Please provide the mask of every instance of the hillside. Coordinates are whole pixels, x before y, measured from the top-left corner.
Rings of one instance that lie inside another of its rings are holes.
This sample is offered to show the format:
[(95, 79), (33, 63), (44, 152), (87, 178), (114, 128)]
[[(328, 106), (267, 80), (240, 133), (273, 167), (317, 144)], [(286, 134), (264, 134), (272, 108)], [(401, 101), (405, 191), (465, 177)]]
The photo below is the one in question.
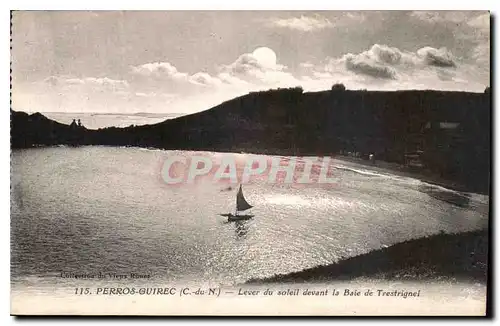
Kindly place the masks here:
[(430, 280), (443, 279), (457, 281), (487, 282), (488, 250), (488, 232), (484, 230), (455, 234), (439, 234), (431, 236), (407, 241), (354, 257), (342, 259), (335, 263), (329, 265), (319, 266), (301, 271), (288, 274), (276, 275), (270, 278), (249, 280), (248, 283), (278, 283), (321, 282), (337, 280), (351, 280), (364, 277), (376, 279), (397, 280)]
[(380, 160), (405, 164), (407, 160), (406, 154), (418, 151), (426, 169), (442, 177), (469, 185), (472, 190), (483, 192), (489, 190), (491, 93), (481, 93), (429, 91), (404, 91), (382, 92), (335, 89), (327, 91), (305, 93), (299, 88), (294, 88), (251, 93), (225, 102), (209, 110), (151, 125), (122, 128), (108, 128), (96, 130), (76, 129), (50, 120), (39, 114), (29, 116), (19, 112), (12, 112), (12, 148), (59, 144), (155, 147), (165, 149), (180, 149), (264, 153), (277, 153), (291, 155), (333, 155), (349, 152), (365, 156), (372, 153)]

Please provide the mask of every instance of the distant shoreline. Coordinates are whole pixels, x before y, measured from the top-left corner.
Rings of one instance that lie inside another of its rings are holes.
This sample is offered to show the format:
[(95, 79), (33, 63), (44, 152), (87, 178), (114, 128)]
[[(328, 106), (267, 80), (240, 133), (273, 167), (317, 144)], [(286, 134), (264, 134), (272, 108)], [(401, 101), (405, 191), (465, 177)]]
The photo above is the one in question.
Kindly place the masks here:
[(112, 115), (135, 116), (146, 116), (150, 115), (155, 116), (170, 116), (174, 115), (178, 117), (185, 115), (188, 115), (188, 113), (180, 113), (174, 112), (170, 113), (150, 112), (134, 112), (130, 113), (110, 112), (69, 112), (47, 111), (15, 111), (18, 112), (24, 112), (28, 114), (40, 113), (44, 115), (47, 114), (62, 114), (71, 116), (72, 115)]

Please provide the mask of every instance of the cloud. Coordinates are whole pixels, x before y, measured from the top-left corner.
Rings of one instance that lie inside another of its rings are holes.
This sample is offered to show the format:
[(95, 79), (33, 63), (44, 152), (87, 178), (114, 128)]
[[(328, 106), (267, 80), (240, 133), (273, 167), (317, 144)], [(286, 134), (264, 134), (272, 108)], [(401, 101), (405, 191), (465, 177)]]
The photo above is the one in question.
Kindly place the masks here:
[(99, 78), (92, 77), (80, 78), (69, 78), (58, 76), (50, 76), (44, 79), (45, 83), (55, 87), (58, 86), (62, 87), (69, 86), (83, 86), (92, 87), (98, 89), (124, 89), (129, 87), (129, 83), (125, 80), (120, 80), (112, 79), (107, 77)]
[(455, 24), (458, 23), (466, 22), (471, 12), (457, 11), (414, 11), (410, 13), (410, 17), (429, 23), (446, 23), (450, 22)]
[(200, 85), (207, 86), (216, 86), (222, 84), (221, 80), (215, 77), (213, 77), (207, 73), (203, 72), (198, 72), (189, 77), (190, 82)]
[(474, 31), (470, 37), (470, 39), (476, 44), (472, 51), (472, 59), (476, 60), (476, 62), (484, 67), (484, 69), (490, 69), (490, 28), (491, 18), (489, 12), (481, 15), (474, 17), (468, 21), (468, 24)]
[(424, 47), (412, 52), (381, 44), (375, 44), (366, 50), (358, 53), (348, 53), (336, 58), (328, 58), (325, 65), (320, 65), (309, 62), (300, 63), (297, 73), (292, 73), (287, 67), (274, 61), (270, 64), (252, 53), (243, 53), (231, 63), (219, 66), (214, 73), (200, 71), (193, 74), (180, 71), (169, 62), (147, 63), (131, 67), (129, 80), (116, 80), (108, 78), (65, 78), (50, 76), (45, 82), (54, 85), (82, 86), (91, 85), (95, 88), (108, 88), (130, 92), (136, 98), (154, 97), (154, 94), (175, 94), (183, 96), (201, 96), (205, 94), (225, 93), (229, 98), (247, 92), (272, 88), (302, 86), (305, 90), (314, 89), (329, 88), (331, 82), (342, 82), (353, 85), (373, 86), (377, 83), (387, 83), (391, 81), (408, 82), (413, 77), (424, 74), (427, 81), (433, 76), (436, 81), (452, 82), (458, 77), (454, 70), (458, 67), (457, 59), (445, 48)]
[(430, 89), (468, 91), (477, 91), (482, 92), (488, 83), (487, 79), (482, 71), (478, 70), (477, 65), (461, 61), (445, 48), (423, 47), (412, 52), (385, 45), (375, 44), (367, 50), (356, 53), (350, 53), (334, 58), (328, 58), (324, 65), (318, 64), (308, 68), (307, 75), (302, 71), (304, 75), (300, 79), (305, 90), (314, 90), (329, 89), (333, 83), (342, 83), (349, 89), (389, 90), (402, 89)]
[(233, 75), (247, 75), (255, 71), (264, 71), (269, 68), (259, 63), (259, 61), (250, 53), (246, 53), (241, 55), (232, 63), (224, 67), (225, 71)]
[[(300, 17), (280, 18), (272, 18), (267, 21), (267, 26), (272, 27), (284, 28), (302, 32), (311, 32), (338, 27), (348, 26), (354, 24), (359, 24), (363, 22), (367, 19), (366, 14), (362, 12), (336, 12), (334, 17), (327, 18), (317, 14), (313, 16), (301, 15)], [(375, 12), (372, 12), (371, 15), (379, 15)]]
[(344, 56), (345, 64), (347, 69), (356, 73), (363, 74), (373, 77), (377, 78), (396, 79), (396, 71), (392, 67), (378, 63), (377, 61), (367, 56), (359, 55), (348, 54)]
[(346, 69), (354, 73), (381, 79), (391, 79), (395, 80), (399, 78), (399, 72), (422, 69), (429, 67), (450, 68), (455, 68), (457, 64), (453, 55), (445, 48), (438, 49), (430, 47), (426, 47), (419, 49), (415, 52), (403, 51), (397, 48), (384, 45), (375, 44), (369, 50), (356, 54), (349, 53), (343, 56), (339, 59), (330, 59), (330, 65), (339, 63), (343, 63)]
[(175, 66), (168, 62), (157, 62), (155, 63), (147, 63), (140, 65), (131, 67), (131, 71), (130, 82), (138, 89), (140, 93), (147, 93), (156, 92), (160, 90), (178, 94), (188, 95), (196, 93), (209, 91), (222, 85), (225, 81), (206, 72), (197, 72), (193, 74), (179, 71)]
[(87, 84), (96, 85), (115, 88), (125, 88), (129, 87), (129, 83), (127, 81), (123, 80), (118, 80), (107, 78), (108, 77), (100, 78), (89, 77), (83, 79), (83, 84)]
[[(147, 93), (141, 92), (137, 92), (136, 91), (135, 96), (142, 97), (147, 97), (156, 96), (156, 94), (154, 93)], [(122, 94), (125, 95), (129, 95), (126, 93)]]
[[(462, 43), (465, 49), (470, 49), (469, 54), (465, 56), (473, 60), (479, 65), (477, 69), (489, 69), (490, 55), (490, 13), (485, 11), (436, 11), (432, 12), (424, 11), (415, 11), (410, 14), (410, 17), (418, 20), (427, 24), (436, 25), (446, 28), (452, 33), (457, 43)], [(427, 55), (428, 60), (437, 66), (453, 66), (454, 59), (450, 60), (438, 53), (436, 57), (434, 52)]]
[(342, 57), (341, 61), (344, 62), (346, 68), (354, 73), (367, 75), (375, 78), (392, 79), (397, 79), (397, 73), (393, 66), (401, 64), (414, 64), (414, 59), (411, 54), (403, 52), (397, 48), (384, 45), (375, 44), (368, 50), (358, 54), (347, 54)]
[[(198, 72), (191, 74), (185, 72), (181, 72), (174, 66), (168, 62), (148, 63), (137, 66), (133, 66), (131, 70), (133, 77), (134, 83), (155, 88), (159, 86), (164, 87), (165, 85), (178, 91), (182, 91), (194, 86), (199, 90), (202, 88), (219, 87), (225, 85), (244, 85), (248, 83), (238, 77), (244, 77), (248, 79), (251, 76), (255, 77), (260, 76), (258, 72), (265, 73), (269, 68), (259, 62), (251, 53), (241, 55), (235, 62), (228, 65), (223, 65), (219, 74), (212, 75), (206, 72)], [(278, 65), (270, 69), (280, 69)]]
[(234, 75), (245, 75), (257, 71), (263, 72), (270, 71), (283, 71), (287, 68), (285, 66), (275, 63), (271, 64), (268, 62), (264, 62), (260, 61), (253, 53), (244, 53), (237, 58), (234, 62), (228, 65), (223, 66), (225, 71), (233, 74)]
[(376, 44), (368, 51), (368, 55), (375, 58), (379, 61), (389, 64), (397, 64), (401, 63), (404, 55), (400, 50), (396, 48), (383, 45)]
[(489, 31), (490, 29), (490, 22), (491, 18), (489, 13), (486, 13), (481, 15), (474, 17), (467, 22), (468, 25), (472, 27), (477, 28), (481, 30), (485, 30)]
[(339, 59), (330, 60), (330, 64), (338, 62), (343, 63), (346, 69), (356, 74), (369, 76), (373, 78), (388, 79), (398, 79), (398, 73), (396, 68), (400, 66), (406, 68), (421, 65), (428, 65), (442, 67), (454, 67), (455, 64), (450, 53), (445, 49), (436, 49), (429, 47), (419, 49), (416, 53), (404, 52), (397, 48), (384, 45), (375, 44), (369, 49), (360, 53), (356, 54), (349, 53), (343, 56)]
[[(233, 82), (237, 79), (247, 83), (259, 85), (274, 85), (277, 83), (294, 83), (296, 80), (291, 73), (287, 72), (287, 67), (279, 64), (270, 65), (264, 62), (260, 62), (257, 57), (251, 53), (246, 53), (241, 55), (232, 63), (228, 65), (223, 65), (221, 70), (222, 76), (230, 77), (225, 79), (226, 82)], [(236, 82), (236, 84), (241, 84), (241, 82)]]
[(490, 45), (489, 42), (487, 42), (479, 44), (473, 49), (472, 53), (472, 57), (477, 63), (481, 64), (485, 67), (483, 68), (489, 69), (490, 61)]
[(65, 80), (65, 83), (72, 85), (81, 85), (85, 84), (85, 81), (82, 79), (74, 78), (70, 78)]
[(440, 67), (457, 67), (455, 62), (452, 54), (445, 48), (436, 49), (431, 47), (425, 47), (417, 50), (417, 55), (422, 58), (428, 65)]
[(217, 75), (217, 76), (223, 83), (228, 85), (243, 86), (243, 87), (249, 85), (249, 83), (244, 80), (241, 79), (236, 77), (233, 75), (227, 72), (222, 72)]
[(136, 92), (134, 93), (122, 91), (117, 93), (120, 95), (126, 97), (130, 97), (134, 96), (140, 98), (158, 98), (171, 99), (176, 97), (176, 95), (167, 93), (146, 92)]
[(314, 67), (314, 64), (310, 62), (302, 62), (304, 63), (300, 63), (299, 66), (301, 68), (305, 69), (309, 69)]
[[(336, 21), (337, 24), (341, 24), (349, 22), (360, 23), (366, 21), (367, 17), (366, 16), (363, 12), (346, 12), (338, 19)], [(381, 13), (377, 12), (371, 12), (369, 13), (373, 16), (377, 16)]]
[(271, 20), (270, 24), (275, 27), (286, 28), (300, 31), (305, 32), (309, 32), (322, 29), (334, 27), (334, 25), (331, 21), (326, 18), (317, 15), (313, 17), (303, 15), (299, 18), (295, 17), (291, 18), (281, 19), (275, 19)]
[[(165, 92), (177, 94), (176, 103), (183, 106), (183, 112), (197, 103), (206, 105), (234, 97), (239, 96), (251, 91), (262, 90), (285, 85), (296, 86), (300, 85), (300, 81), (291, 74), (286, 67), (258, 52), (254, 51), (253, 53), (244, 53), (237, 57), (233, 62), (215, 67), (215, 71), (210, 72), (200, 71), (192, 74), (178, 70), (173, 64), (166, 62), (146, 63), (131, 67), (130, 71), (129, 82), (136, 97), (151, 98), (149, 94)], [(181, 101), (180, 97), (189, 98), (193, 101), (188, 105), (188, 101)], [(275, 52), (270, 49), (267, 53), (275, 57)], [(169, 108), (173, 107), (171, 102)]]
[(60, 82), (58, 77), (53, 76), (49, 76), (43, 80), (43, 82), (52, 86), (57, 86)]
[[(290, 87), (301, 86), (308, 90), (328, 89), (332, 82), (340, 82), (360, 88), (375, 87), (395, 81), (407, 85), (411, 85), (411, 80), (425, 77), (426, 81), (453, 83), (460, 76), (455, 71), (458, 66), (457, 59), (445, 48), (424, 47), (412, 52), (381, 44), (375, 44), (366, 50), (358, 53), (348, 53), (336, 58), (328, 58), (325, 65), (320, 65), (309, 62), (300, 63), (297, 71), (293, 73), (285, 66), (274, 61), (270, 64), (252, 53), (243, 53), (231, 63), (219, 66), (213, 74), (201, 71), (193, 74), (180, 71), (171, 63), (165, 62), (147, 63), (132, 67), (129, 81), (118, 81), (106, 78), (65, 79), (66, 84), (120, 85), (130, 87), (130, 91), (137, 97), (151, 97), (155, 94), (169, 93), (184, 96), (198, 96), (219, 94), (227, 94), (228, 98), (240, 95), (250, 91), (261, 90), (278, 87)], [(58, 79), (50, 78), (47, 83), (59, 83)]]
[(147, 77), (151, 77), (159, 79), (186, 80), (188, 76), (186, 73), (182, 73), (177, 70), (178, 69), (168, 62), (157, 62), (153, 63), (148, 63), (137, 66), (132, 66), (132, 72), (138, 75)]
[[(47, 77), (43, 83), (49, 88), (36, 90), (39, 98), (44, 92), (53, 94), (49, 105), (61, 107), (72, 107), (76, 110), (85, 110), (89, 107), (95, 108), (95, 111), (106, 110), (156, 111), (187, 112), (191, 113), (212, 107), (224, 101), (252, 91), (266, 90), (272, 88), (302, 86), (305, 91), (316, 91), (328, 89), (335, 83), (343, 83), (349, 89), (391, 90), (398, 89), (424, 89), (467, 90), (484, 91), (484, 76), (472, 65), (461, 61), (445, 48), (423, 47), (412, 52), (381, 44), (375, 44), (366, 50), (356, 53), (349, 53), (332, 58), (327, 58), (321, 62), (305, 62), (298, 64), (297, 70), (293, 72), (286, 66), (252, 53), (243, 53), (232, 62), (218, 66), (211, 72), (200, 71), (192, 74), (180, 71), (172, 64), (167, 62), (146, 63), (132, 67), (124, 80), (113, 79), (108, 77), (98, 78), (93, 77), (77, 78), (54, 76)], [(33, 97), (30, 103), (35, 103), (37, 98)], [(479, 47), (476, 51), (488, 49)]]
[(381, 44), (375, 44), (366, 50), (358, 53), (350, 53), (334, 58), (328, 58), (323, 65), (310, 62), (299, 63), (297, 71), (293, 72), (283, 65), (251, 53), (243, 53), (232, 62), (218, 67), (211, 73), (200, 71), (192, 74), (180, 71), (170, 62), (152, 62), (131, 67), (130, 73), (126, 80), (116, 80), (109, 78), (64, 78), (51, 76), (45, 81), (50, 84), (84, 88), (91, 84), (93, 89), (113, 89), (123, 94), (130, 93), (129, 98), (161, 98), (157, 94), (175, 94), (177, 100), (181, 97), (197, 97), (210, 96), (218, 99), (225, 96), (229, 98), (241, 95), (247, 92), (272, 88), (301, 86), (306, 90), (329, 89), (332, 83), (341, 82), (349, 87), (360, 88), (376, 88), (382, 85), (395, 85), (392, 81), (411, 86), (412, 80), (425, 77), (425, 81), (452, 83), (461, 76), (454, 71), (458, 66), (457, 59), (445, 48), (424, 47), (412, 52)]

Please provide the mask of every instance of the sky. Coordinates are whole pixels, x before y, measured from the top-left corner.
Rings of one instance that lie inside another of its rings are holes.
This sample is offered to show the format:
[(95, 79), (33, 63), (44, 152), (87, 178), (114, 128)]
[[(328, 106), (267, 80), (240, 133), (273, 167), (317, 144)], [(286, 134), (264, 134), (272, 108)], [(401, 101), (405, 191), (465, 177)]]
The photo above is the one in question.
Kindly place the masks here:
[(490, 13), (483, 11), (436, 11), (432, 12), (388, 11), (119, 11), (15, 11), (12, 18), (11, 64), (12, 74), (12, 106), (14, 110), (46, 112), (150, 113), (192, 113), (208, 109), (226, 100), (254, 91), (282, 87), (300, 86), (306, 91), (329, 90), (334, 83), (342, 83), (349, 89), (386, 90), (409, 89), (430, 89), (481, 92), (490, 84)]

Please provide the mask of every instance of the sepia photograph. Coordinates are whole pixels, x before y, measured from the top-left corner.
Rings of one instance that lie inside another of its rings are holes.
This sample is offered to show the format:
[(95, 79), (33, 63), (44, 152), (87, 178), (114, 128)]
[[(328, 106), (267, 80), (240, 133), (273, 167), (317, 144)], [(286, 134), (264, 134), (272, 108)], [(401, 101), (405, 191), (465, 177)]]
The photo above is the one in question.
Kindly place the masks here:
[(15, 11), (11, 11), (10, 200), (10, 314), (17, 315), (217, 316), (487, 316), (489, 300), (492, 128), (492, 109), (489, 11), (187, 10), (129, 11)]

